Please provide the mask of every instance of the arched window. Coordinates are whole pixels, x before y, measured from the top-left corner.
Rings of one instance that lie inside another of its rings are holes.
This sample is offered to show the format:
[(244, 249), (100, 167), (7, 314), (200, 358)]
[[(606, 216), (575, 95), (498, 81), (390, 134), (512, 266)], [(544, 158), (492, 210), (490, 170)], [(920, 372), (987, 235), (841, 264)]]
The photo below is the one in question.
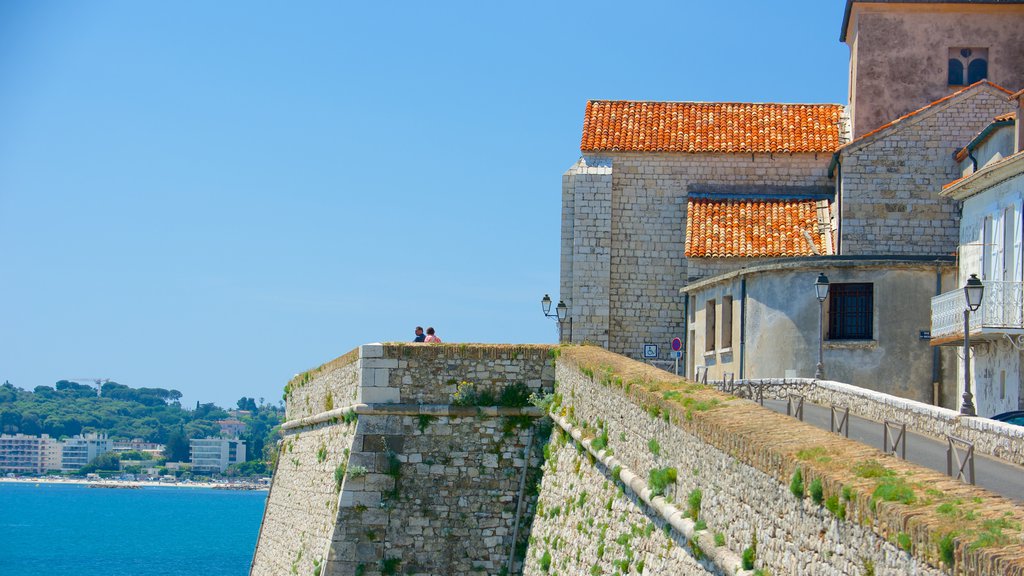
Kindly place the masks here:
[(988, 74), (988, 48), (977, 48), (957, 47), (948, 49), (948, 85), (953, 86), (962, 86), (969, 85), (987, 78)]
[(948, 84), (954, 86), (959, 85), (963, 85), (964, 71), (964, 67), (960, 60), (951, 58), (948, 62)]
[(974, 58), (968, 65), (967, 73), (968, 77), (967, 84), (972, 84), (976, 82), (987, 78), (988, 74), (987, 67), (987, 61), (983, 58)]

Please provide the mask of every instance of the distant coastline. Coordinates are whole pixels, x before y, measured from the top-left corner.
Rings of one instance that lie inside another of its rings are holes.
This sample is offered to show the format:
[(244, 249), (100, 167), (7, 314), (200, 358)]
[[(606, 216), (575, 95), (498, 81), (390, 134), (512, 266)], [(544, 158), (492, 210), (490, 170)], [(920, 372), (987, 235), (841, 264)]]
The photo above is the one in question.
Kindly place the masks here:
[(168, 487), (181, 488), (201, 488), (225, 490), (269, 491), (269, 486), (253, 483), (224, 483), (202, 482), (170, 482), (148, 481), (94, 480), (44, 477), (36, 478), (23, 477), (15, 478), (8, 478), (0, 477), (0, 483), (17, 484), (51, 484), (82, 485), (113, 489), (124, 488)]

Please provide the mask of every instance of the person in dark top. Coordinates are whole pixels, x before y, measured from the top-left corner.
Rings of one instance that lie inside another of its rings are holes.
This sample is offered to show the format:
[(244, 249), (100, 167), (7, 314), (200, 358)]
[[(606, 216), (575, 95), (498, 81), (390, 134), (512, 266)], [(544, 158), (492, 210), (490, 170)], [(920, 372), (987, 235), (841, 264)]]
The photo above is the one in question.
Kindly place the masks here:
[(413, 342), (424, 342), (426, 337), (423, 329), (420, 325), (415, 328), (415, 337)]

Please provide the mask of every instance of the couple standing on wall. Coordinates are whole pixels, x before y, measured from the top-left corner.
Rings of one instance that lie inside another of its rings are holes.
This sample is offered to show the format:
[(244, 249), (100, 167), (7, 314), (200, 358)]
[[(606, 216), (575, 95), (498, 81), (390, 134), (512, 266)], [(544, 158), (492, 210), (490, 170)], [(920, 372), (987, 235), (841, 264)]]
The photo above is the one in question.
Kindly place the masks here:
[(436, 343), (441, 343), (441, 339), (435, 335), (435, 331), (433, 327), (427, 328), (425, 335), (422, 326), (417, 326), (415, 329), (415, 337), (413, 342)]

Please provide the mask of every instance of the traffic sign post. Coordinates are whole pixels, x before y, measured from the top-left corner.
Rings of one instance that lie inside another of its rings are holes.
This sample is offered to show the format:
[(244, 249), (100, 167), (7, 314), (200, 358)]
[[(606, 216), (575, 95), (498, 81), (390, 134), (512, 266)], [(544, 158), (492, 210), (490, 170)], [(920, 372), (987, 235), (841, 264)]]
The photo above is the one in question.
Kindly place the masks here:
[(680, 338), (677, 337), (672, 339), (671, 346), (672, 350), (675, 361), (675, 367), (674, 371), (677, 376), (679, 375), (679, 360), (682, 354), (682, 342)]

